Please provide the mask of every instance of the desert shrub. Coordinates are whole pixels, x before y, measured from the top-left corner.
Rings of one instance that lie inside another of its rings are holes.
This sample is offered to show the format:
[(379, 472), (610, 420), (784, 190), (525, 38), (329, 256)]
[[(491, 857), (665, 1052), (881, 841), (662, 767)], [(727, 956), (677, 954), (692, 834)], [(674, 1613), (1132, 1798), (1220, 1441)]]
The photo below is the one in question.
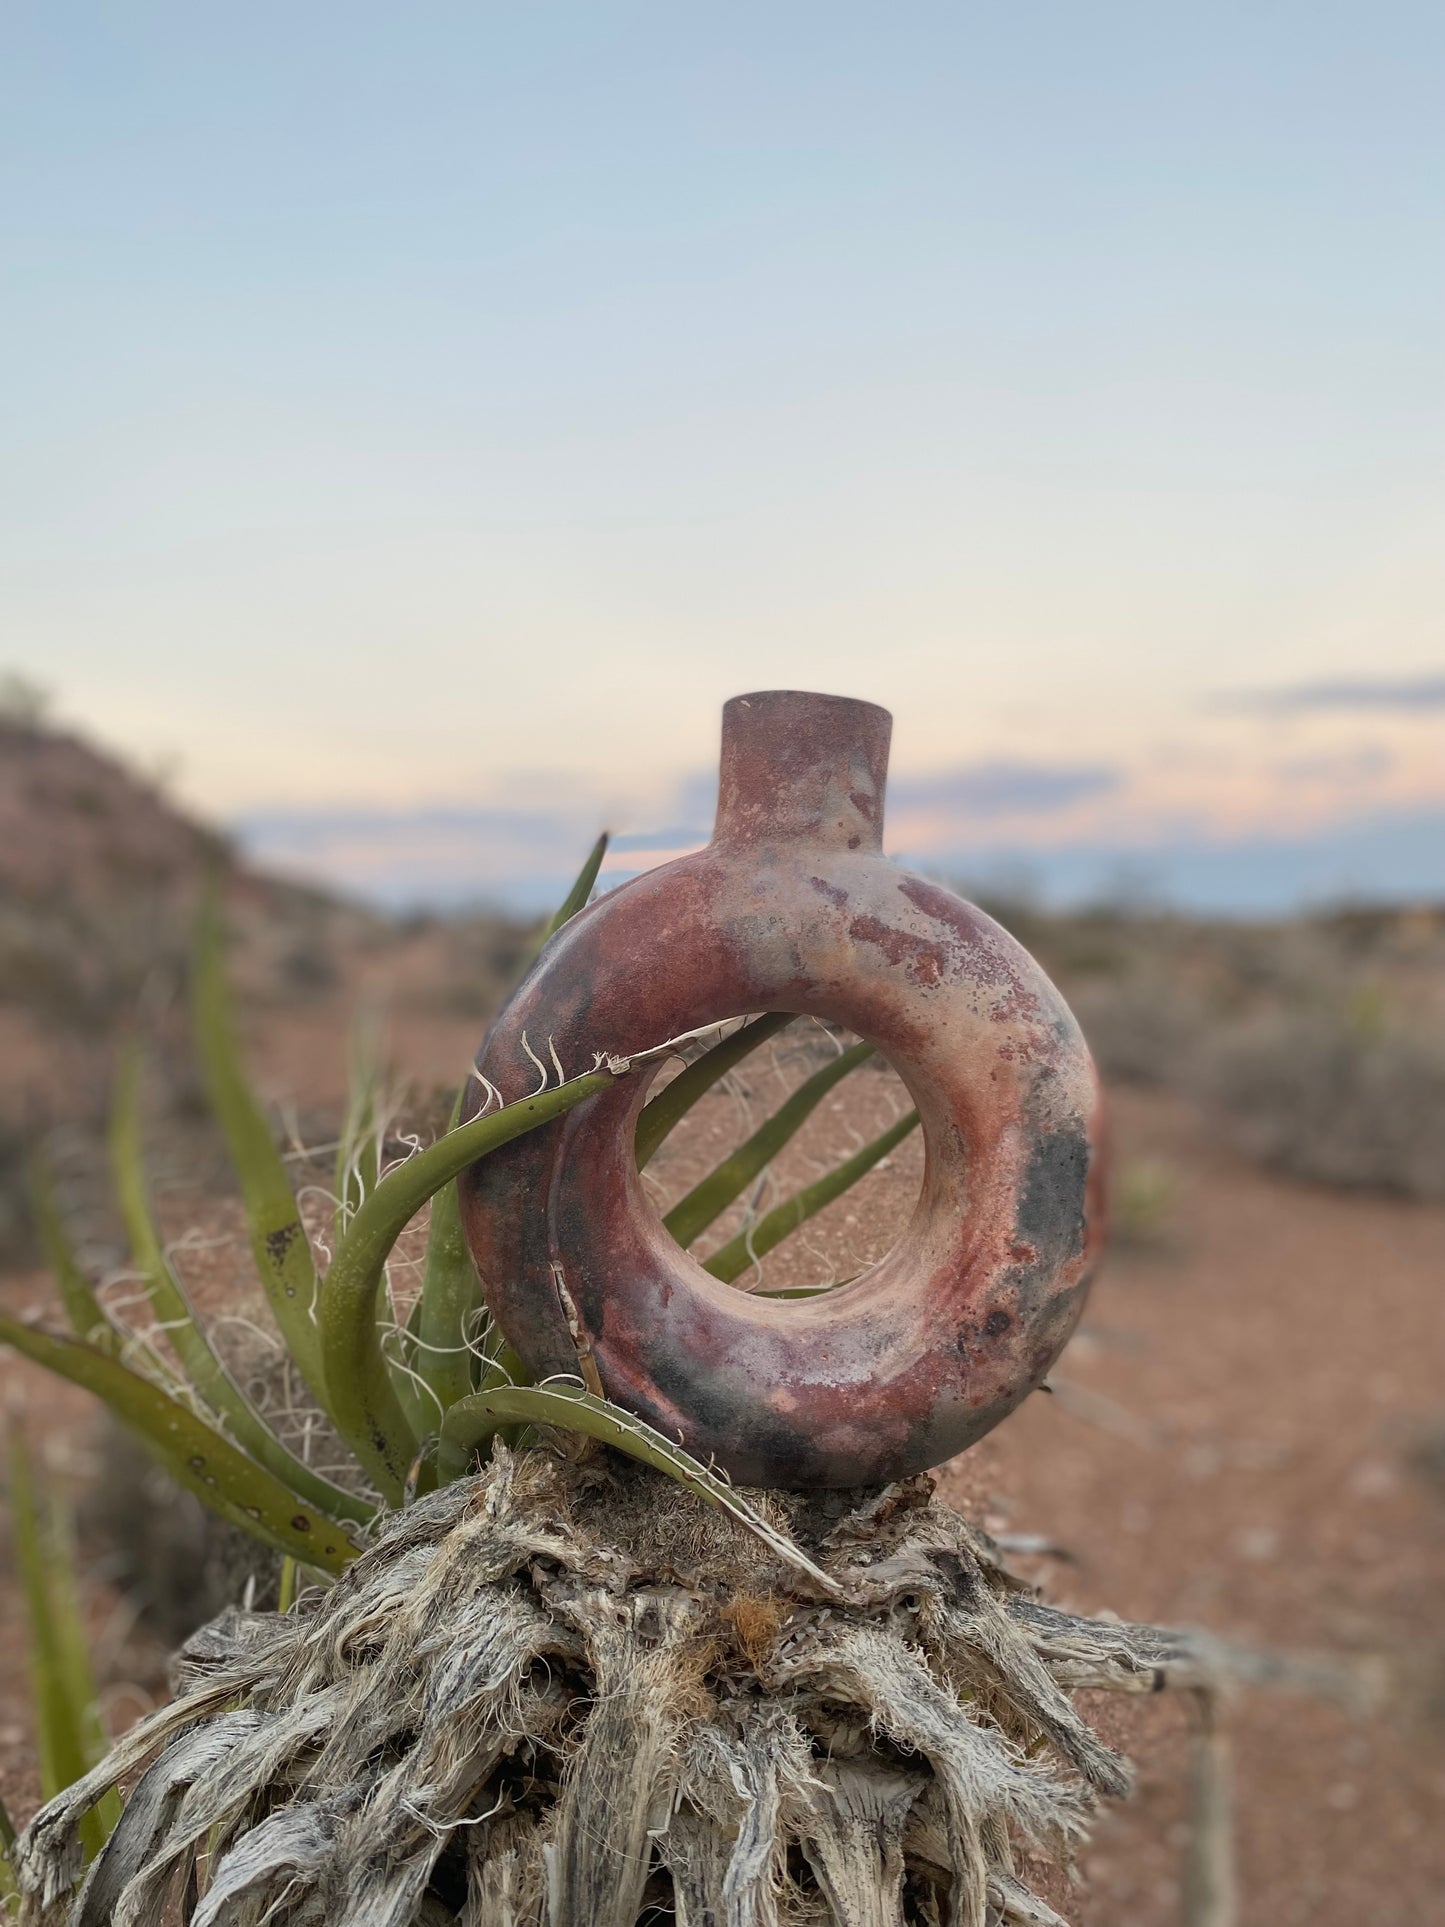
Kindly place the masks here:
[(540, 939), (536, 927), (488, 913), (478, 912), (442, 926), (444, 966), (440, 984), (431, 999), (444, 1010), (455, 1014), (490, 1019), (526, 966)]
[(1357, 1003), (1353, 1008), (1268, 1015), (1226, 1034), (1211, 1050), (1200, 1072), (1202, 1092), (1239, 1147), (1265, 1164), (1299, 1178), (1344, 1187), (1375, 1188), (1418, 1199), (1445, 1198), (1445, 1037), (1380, 1021), (1373, 1010)]
[(1026, 907), (1004, 906), (996, 913), (1048, 966), (1078, 1017), (1107, 1083), (1170, 1091), (1203, 1104), (1240, 1151), (1270, 1167), (1313, 1182), (1427, 1199), (1445, 1197), (1445, 913), (1431, 908), (1344, 910), (1272, 923), (1213, 922), (1125, 911), (1051, 915)]
[(1178, 1200), (1177, 1175), (1172, 1165), (1158, 1158), (1138, 1158), (1121, 1161), (1115, 1168), (1111, 1186), (1110, 1211), (1110, 1238), (1114, 1249), (1157, 1252), (1170, 1244)]
[(1207, 1029), (1208, 1015), (1198, 998), (1190, 995), (1161, 968), (1146, 964), (1114, 979), (1089, 979), (1070, 989), (1070, 1001), (1105, 1080), (1145, 1088), (1177, 1088), (1190, 1081), (1196, 1056)]

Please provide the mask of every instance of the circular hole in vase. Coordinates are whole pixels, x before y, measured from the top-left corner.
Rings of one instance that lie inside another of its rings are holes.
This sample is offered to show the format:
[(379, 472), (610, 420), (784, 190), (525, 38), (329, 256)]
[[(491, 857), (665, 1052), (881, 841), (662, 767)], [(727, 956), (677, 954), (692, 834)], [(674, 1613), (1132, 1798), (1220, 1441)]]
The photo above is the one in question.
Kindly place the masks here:
[[(689, 1110), (642, 1171), (643, 1190), (678, 1243), (737, 1290), (797, 1299), (849, 1282), (874, 1266), (897, 1244), (917, 1207), (923, 1178), (924, 1146), (920, 1128), (903, 1129), (913, 1110), (909, 1095), (893, 1066), (876, 1051), (834, 1080), (828, 1074), (861, 1041), (850, 1031), (816, 1019), (798, 1017), (744, 1058)], [(714, 1174), (800, 1092), (826, 1085), (799, 1127), (722, 1207)], [(773, 1244), (788, 1219), (775, 1214), (851, 1160), (868, 1161), (881, 1144), (884, 1153), (837, 1195)], [(655, 1098), (684, 1067), (671, 1065), (648, 1094)]]

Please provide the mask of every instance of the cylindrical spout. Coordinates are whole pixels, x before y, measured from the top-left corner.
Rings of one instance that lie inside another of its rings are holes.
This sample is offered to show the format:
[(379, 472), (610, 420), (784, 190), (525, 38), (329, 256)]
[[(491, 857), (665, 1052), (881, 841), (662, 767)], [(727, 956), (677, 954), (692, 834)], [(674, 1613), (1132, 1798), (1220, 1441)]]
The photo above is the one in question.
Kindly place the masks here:
[(719, 795), (713, 842), (755, 844), (797, 839), (836, 849), (876, 851), (881, 848), (885, 788), (892, 719), (888, 710), (862, 700), (786, 689), (733, 697), (724, 707)]

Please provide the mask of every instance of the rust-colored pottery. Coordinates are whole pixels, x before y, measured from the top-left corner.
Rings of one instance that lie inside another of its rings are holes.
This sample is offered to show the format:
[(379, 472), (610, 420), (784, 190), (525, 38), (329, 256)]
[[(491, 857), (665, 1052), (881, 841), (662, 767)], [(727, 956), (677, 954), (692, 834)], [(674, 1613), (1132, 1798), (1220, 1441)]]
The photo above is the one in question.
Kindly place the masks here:
[(881, 855), (890, 715), (875, 705), (833, 696), (781, 690), (738, 697), (725, 705), (717, 824), (708, 847), (634, 878), (575, 917), (548, 944), (486, 1039), (477, 1065), (509, 1102), (539, 1084), (536, 1057), (577, 1074), (600, 1053), (629, 1056), (713, 1021), (768, 1010), (833, 1018), (876, 1046), (897, 1069), (920, 1113), (925, 1144), (923, 1191), (896, 1248), (852, 1283), (801, 1301), (762, 1298), (716, 1280), (670, 1238), (638, 1180), (634, 1128), (652, 1073), (641, 1073), (489, 1156), (460, 1181), (465, 1228), (490, 1306), (508, 1340), (536, 1376), (578, 1372), (577, 1324), (609, 1396), (745, 1483), (784, 1488), (879, 1483), (935, 1465), (982, 1437), (1040, 1383), (1077, 1323), (1102, 1231), (1101, 1100), (1090, 1056), (1068, 1007), (1031, 956), (982, 911)]

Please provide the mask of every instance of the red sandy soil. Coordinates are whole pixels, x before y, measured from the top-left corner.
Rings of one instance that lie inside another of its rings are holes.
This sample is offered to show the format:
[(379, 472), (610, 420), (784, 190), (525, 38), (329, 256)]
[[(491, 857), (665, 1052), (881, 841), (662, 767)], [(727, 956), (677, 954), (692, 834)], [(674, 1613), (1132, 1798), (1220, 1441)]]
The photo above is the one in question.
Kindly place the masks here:
[[(1391, 1926), (1445, 1918), (1445, 1492), (1417, 1465), (1421, 1440), (1441, 1421), (1445, 1326), (1445, 1212), (1312, 1190), (1275, 1181), (1221, 1153), (1182, 1106), (1135, 1100), (1118, 1104), (1119, 1147), (1170, 1158), (1182, 1191), (1167, 1250), (1119, 1254), (1105, 1271), (1057, 1378), (1119, 1408), (1035, 1397), (979, 1453), (1011, 1530), (1041, 1533), (1074, 1552), (1077, 1564), (1042, 1572), (1052, 1599), (1160, 1622), (1204, 1625), (1243, 1644), (1385, 1657), (1389, 1667), (1382, 1715), (1362, 1722), (1303, 1698), (1245, 1696), (1232, 1711), (1243, 1922)], [(1142, 1767), (1137, 1800), (1101, 1827), (1083, 1865), (1092, 1891), (1078, 1921), (1162, 1923), (1179, 1920), (1178, 1863), (1183, 1818), (1185, 1709), (1164, 1697), (1131, 1708), (1128, 1746)]]
[[(941, 1473), (942, 1490), (1004, 1532), (1040, 1534), (1070, 1556), (1032, 1563), (1050, 1599), (1128, 1617), (1201, 1625), (1240, 1641), (1284, 1649), (1385, 1657), (1390, 1679), (1383, 1711), (1366, 1721), (1296, 1697), (1246, 1697), (1231, 1712), (1239, 1822), (1241, 1921), (1248, 1927), (1416, 1927), (1445, 1913), (1445, 1493), (1418, 1465), (1420, 1440), (1445, 1420), (1445, 1210), (1310, 1190), (1265, 1176), (1212, 1143), (1198, 1117), (1179, 1101), (1122, 1094), (1115, 1109), (1117, 1156), (1164, 1163), (1178, 1195), (1153, 1243), (1136, 1241), (1109, 1260), (1075, 1341), (1058, 1368), (1059, 1394), (1035, 1397), (992, 1438)], [(268, 1090), (321, 1113), (340, 1101), (344, 1002), (367, 985), (388, 995), (394, 1057), (423, 1092), (456, 1082), (481, 1026), (447, 999), (437, 947), (423, 936), (359, 962), (339, 995), (305, 1007), (272, 1008), (252, 1026), (257, 1071)], [(1077, 1927), (1170, 1927), (1181, 1920), (1180, 1871), (1187, 1813), (1187, 1706), (1166, 1697), (1092, 1707), (1140, 1766), (1137, 1799), (1099, 1826), (1068, 1910)], [(773, 1281), (839, 1274), (850, 1258), (879, 1255), (905, 1219), (918, 1185), (917, 1139), (823, 1219), (802, 1256), (777, 1254)], [(0, 1791), (19, 1819), (36, 1800), (13, 1585), (0, 1584)], [(88, 1403), (7, 1356), (0, 1374), (25, 1394), (29, 1425), (59, 1469), (80, 1475), (95, 1435)], [(124, 1631), (124, 1604), (95, 1589), (106, 1676), (158, 1690), (157, 1653)], [(688, 1183), (722, 1135), (737, 1136), (738, 1099), (721, 1096), (660, 1173), (668, 1193)], [(875, 1130), (897, 1102), (886, 1075), (861, 1076)], [(39, 1303), (47, 1287), (33, 1276), (0, 1289), (7, 1308)], [(796, 1180), (835, 1114), (825, 1111), (792, 1156)]]

